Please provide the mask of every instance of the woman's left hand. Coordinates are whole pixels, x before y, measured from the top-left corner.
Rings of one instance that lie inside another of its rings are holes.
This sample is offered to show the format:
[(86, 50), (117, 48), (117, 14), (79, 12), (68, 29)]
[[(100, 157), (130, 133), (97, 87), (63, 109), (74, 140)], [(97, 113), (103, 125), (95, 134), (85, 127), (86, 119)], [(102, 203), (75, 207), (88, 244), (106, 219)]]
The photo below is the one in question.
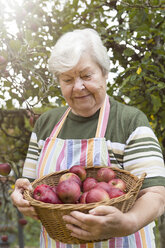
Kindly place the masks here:
[(99, 206), (89, 211), (89, 214), (85, 214), (81, 212), (77, 211), (72, 212), (68, 215), (63, 216), (64, 221), (69, 224), (65, 226), (71, 231), (71, 235), (77, 238), (85, 240), (89, 240), (108, 239), (113, 237), (130, 235), (129, 234), (133, 231), (132, 228), (132, 224), (131, 226), (132, 221), (128, 216), (116, 208), (111, 206)]
[(99, 206), (91, 210), (86, 214), (76, 211), (71, 212), (70, 215), (63, 217), (64, 221), (69, 224), (66, 225), (69, 230), (71, 230), (71, 235), (80, 239), (86, 240), (90, 240), (107, 239), (114, 237), (121, 237), (129, 235), (139, 230), (157, 218), (164, 213), (165, 205), (165, 187), (161, 186), (154, 186), (140, 190), (139, 196), (134, 205), (127, 213), (123, 213), (115, 207), (111, 206)]

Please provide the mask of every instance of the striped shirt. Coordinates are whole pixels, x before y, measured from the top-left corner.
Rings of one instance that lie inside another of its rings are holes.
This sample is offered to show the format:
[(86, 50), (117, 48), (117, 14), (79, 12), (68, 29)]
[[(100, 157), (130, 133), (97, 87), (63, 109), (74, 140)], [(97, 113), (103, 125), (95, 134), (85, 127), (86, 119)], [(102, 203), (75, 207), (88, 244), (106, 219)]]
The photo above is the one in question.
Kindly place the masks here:
[[(144, 181), (143, 188), (151, 186), (165, 185), (165, 169), (161, 149), (158, 141), (150, 126), (146, 117), (140, 110), (123, 104), (116, 101), (111, 97), (110, 98), (111, 109), (105, 136), (112, 167), (113, 166), (124, 169), (129, 171), (139, 177), (143, 172), (147, 172), (147, 176)], [(41, 150), (45, 142), (45, 140), (49, 135), (65, 111), (67, 107), (60, 107), (48, 111), (41, 116), (36, 123), (34, 130), (32, 133), (23, 172), (23, 176), (35, 179), (37, 174), (37, 162), (39, 158)], [(95, 135), (99, 113), (99, 111), (90, 117), (83, 117), (77, 116), (70, 112), (58, 136), (60, 139), (86, 139), (93, 138)], [(127, 237), (115, 238), (105, 242), (100, 242), (93, 244), (94, 246), (101, 247), (122, 247), (128, 248), (139, 247), (154, 247), (154, 238), (152, 230), (154, 224), (152, 223), (138, 232)], [(41, 245), (41, 247), (58, 247), (56, 241), (51, 240), (47, 240), (48, 246)], [(66, 246), (70, 248), (72, 245), (68, 245), (60, 244), (60, 246)], [(88, 245), (83, 245), (83, 248), (87, 247), (92, 245), (87, 244)], [(78, 247), (77, 245), (73, 245), (73, 246)]]

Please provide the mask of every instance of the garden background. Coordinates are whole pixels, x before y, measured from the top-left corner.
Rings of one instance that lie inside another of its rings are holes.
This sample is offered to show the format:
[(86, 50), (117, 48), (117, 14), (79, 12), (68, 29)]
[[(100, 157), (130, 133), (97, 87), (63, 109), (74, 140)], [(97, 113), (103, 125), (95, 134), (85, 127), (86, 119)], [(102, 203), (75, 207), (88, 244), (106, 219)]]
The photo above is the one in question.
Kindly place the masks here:
[[(165, 0), (155, 0), (79, 0), (58, 1), (54, 0), (0, 0), (0, 163), (9, 163), (12, 169), (9, 175), (0, 177), (0, 236), (7, 235), (10, 247), (39, 247), (39, 235), (40, 223), (29, 218), (26, 225), (20, 224), (19, 219), (24, 218), (11, 203), (10, 196), (16, 179), (21, 177), (23, 165), (27, 150), (30, 135), (36, 119), (45, 111), (52, 108), (65, 105), (65, 101), (55, 80), (48, 70), (47, 62), (52, 48), (58, 38), (64, 33), (73, 29), (86, 27), (93, 28), (99, 32), (108, 50), (111, 63), (107, 93), (123, 103), (135, 106), (143, 111), (146, 115), (159, 140), (165, 159)], [(159, 234), (157, 226), (155, 230), (157, 243), (157, 248), (159, 248)]]

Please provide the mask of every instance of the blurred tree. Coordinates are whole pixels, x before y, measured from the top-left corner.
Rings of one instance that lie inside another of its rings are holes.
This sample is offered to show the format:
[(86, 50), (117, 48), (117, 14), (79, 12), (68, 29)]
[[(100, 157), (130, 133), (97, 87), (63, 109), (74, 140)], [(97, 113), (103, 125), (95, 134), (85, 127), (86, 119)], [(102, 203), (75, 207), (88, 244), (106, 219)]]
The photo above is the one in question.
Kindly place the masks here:
[[(148, 1), (140, 0), (133, 0), (123, 1), (115, 0), (87, 1), (69, 0), (62, 4), (62, 1), (36, 0), (29, 1), (25, 0), (21, 2), (8, 0), (6, 4), (1, 3), (0, 18), (0, 67), (1, 79), (0, 83), (1, 87), (0, 97), (4, 103), (5, 108), (12, 109), (16, 106), (31, 109), (37, 106), (45, 106), (50, 107), (65, 104), (59, 88), (52, 76), (48, 71), (47, 62), (52, 48), (58, 38), (65, 32), (76, 28), (91, 27), (97, 30), (101, 35), (108, 50), (110, 55), (111, 65), (108, 94), (114, 95), (117, 99), (129, 104), (136, 106), (146, 113), (157, 135), (162, 146), (163, 152), (165, 155), (165, 109), (164, 105), (165, 97), (165, 70), (164, 66), (165, 54), (164, 50), (165, 38), (165, 23), (164, 19), (165, 13), (165, 5), (164, 1), (152, 0)], [(14, 34), (8, 31), (10, 26), (14, 21), (18, 31)], [(9, 97), (4, 98), (5, 94)], [(6, 7), (7, 3), (10, 8)]]
[[(13, 176), (16, 178), (21, 176), (22, 168), (19, 164), (25, 157), (31, 130), (35, 120), (46, 109), (66, 104), (55, 80), (48, 70), (47, 62), (52, 48), (56, 41), (63, 33), (74, 29), (87, 27), (96, 29), (100, 33), (109, 53), (111, 64), (107, 93), (125, 104), (133, 105), (145, 112), (160, 142), (165, 158), (165, 31), (165, 5), (164, 0), (84, 0), (68, 0), (64, 1), (56, 0), (24, 0), (20, 1), (14, 0), (8, 0), (4, 1), (0, 0), (1, 7), (0, 10), (0, 103), (1, 107), (0, 112), (0, 162), (10, 161), (17, 171)], [(17, 27), (15, 32), (12, 27)]]

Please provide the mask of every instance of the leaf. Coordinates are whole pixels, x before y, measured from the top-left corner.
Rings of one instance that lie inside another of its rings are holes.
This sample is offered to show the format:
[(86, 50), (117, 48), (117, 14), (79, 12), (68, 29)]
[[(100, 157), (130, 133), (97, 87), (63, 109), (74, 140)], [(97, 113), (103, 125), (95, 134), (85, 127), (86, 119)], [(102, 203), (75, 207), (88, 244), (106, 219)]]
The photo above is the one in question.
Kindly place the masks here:
[(42, 86), (42, 85), (41, 81), (36, 78), (37, 77), (32, 76), (31, 78), (34, 83), (40, 87)]
[(125, 87), (128, 82), (130, 81), (131, 75), (129, 75), (122, 83), (121, 88)]
[(21, 42), (18, 40), (10, 40), (10, 43), (9, 41), (11, 49), (15, 52), (18, 52), (21, 48)]
[(131, 79), (130, 77), (131, 82), (136, 80), (137, 76), (138, 75), (135, 74), (131, 75)]
[(159, 112), (159, 116), (161, 117), (161, 123), (163, 128), (165, 128), (165, 111), (161, 111), (163, 112)]
[(160, 66), (162, 72), (165, 74), (165, 67), (160, 63), (157, 64)]
[(152, 78), (151, 79), (151, 75), (150, 77), (146, 76), (144, 76), (144, 79), (149, 82), (153, 82), (154, 84), (158, 84), (159, 82)]
[(153, 107), (153, 113), (157, 113), (161, 106), (162, 106), (161, 99), (159, 96), (160, 95), (157, 95), (151, 94), (151, 99)]
[(26, 29), (25, 34), (25, 38), (28, 43), (32, 41), (30, 40), (33, 40), (32, 32), (28, 29)]
[(1, 95), (0, 93), (0, 98), (3, 99), (4, 99), (4, 95)]
[(13, 82), (7, 81), (5, 81), (4, 84), (5, 87), (11, 87), (12, 83)]
[(138, 75), (141, 74), (142, 70), (142, 69), (143, 68), (139, 67), (136, 72)]
[(12, 100), (13, 99), (10, 99), (6, 101), (6, 106), (9, 110), (10, 109), (13, 107)]
[(77, 9), (79, 0), (73, 0), (73, 5), (75, 9)]
[(159, 82), (158, 85), (158, 90), (163, 89), (165, 88), (165, 83), (163, 82)]
[(135, 53), (133, 49), (129, 48), (126, 48), (124, 51), (124, 55), (130, 57)]

